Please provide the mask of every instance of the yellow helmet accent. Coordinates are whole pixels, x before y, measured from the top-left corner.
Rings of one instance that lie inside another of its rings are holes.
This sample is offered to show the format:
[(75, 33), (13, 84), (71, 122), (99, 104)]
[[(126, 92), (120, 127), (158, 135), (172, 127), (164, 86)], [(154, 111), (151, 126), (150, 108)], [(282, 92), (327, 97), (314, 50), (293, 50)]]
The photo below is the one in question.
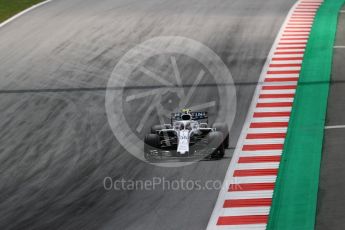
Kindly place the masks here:
[(190, 113), (191, 111), (191, 109), (182, 109), (182, 112), (185, 113)]

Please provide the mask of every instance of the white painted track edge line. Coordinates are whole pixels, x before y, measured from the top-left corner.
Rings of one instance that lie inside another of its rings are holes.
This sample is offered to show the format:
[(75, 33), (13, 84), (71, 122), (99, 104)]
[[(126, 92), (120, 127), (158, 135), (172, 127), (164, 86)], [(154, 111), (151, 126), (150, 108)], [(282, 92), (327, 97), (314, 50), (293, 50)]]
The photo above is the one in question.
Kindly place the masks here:
[(244, 170), (261, 169), (278, 169), (280, 164), (279, 162), (273, 162), (265, 163), (267, 162), (261, 163), (261, 162), (259, 163), (241, 163), (237, 164), (236, 170)]
[(270, 206), (258, 206), (256, 207), (248, 207), (230, 208), (223, 208), (223, 212), (222, 216), (228, 216), (237, 217), (245, 215), (268, 215), (268, 214), (270, 210)]
[(266, 224), (247, 224), (245, 225), (234, 225), (230, 226), (228, 225), (218, 226), (219, 230), (262, 230), (266, 229)]
[[(227, 186), (229, 181), (232, 181), (234, 172), (242, 150), (242, 146), (246, 137), (247, 131), (249, 129), (256, 105), (258, 99), (261, 91), (261, 84), (257, 84), (250, 106), (248, 110), (246, 118), (239, 138), (232, 158), (229, 166), (226, 172), (224, 180), (221, 191), (219, 193), (217, 200), (206, 229), (208, 230), (212, 230), (217, 228), (217, 223), (219, 215), (218, 211), (222, 210), (223, 206), (224, 199), (228, 189)], [(282, 34), (284, 33), (285, 28), (289, 21), (295, 9), (298, 6), (299, 2), (298, 0), (291, 8), (286, 17), (277, 35), (269, 53), (267, 57), (266, 61), (259, 78), (259, 82), (263, 82), (265, 78), (270, 63), (278, 46), (281, 41)]]
[[(250, 176), (246, 177), (239, 177), (235, 178), (235, 180), (233, 184), (237, 184), (238, 187), (239, 185), (238, 184), (258, 183), (275, 183), (276, 179), (277, 176)], [(258, 194), (259, 194), (259, 191), (257, 191), (253, 190)], [(227, 199), (225, 200), (229, 200), (228, 196)], [(272, 195), (271, 197), (268, 198), (272, 198)], [(228, 194), (230, 193), (229, 191)], [(273, 195), (273, 192), (272, 193)]]
[(335, 46), (332, 48), (345, 48), (345, 46)]
[(249, 199), (253, 199), (268, 198), (272, 198), (273, 196), (273, 190), (261, 190), (259, 191), (229, 191), (226, 195), (225, 200), (232, 200)]
[(332, 126), (325, 126), (324, 129), (338, 129), (345, 128), (345, 125), (336, 125)]
[(13, 16), (1, 23), (0, 24), (0, 28), (1, 28), (18, 18), (23, 15), (35, 9), (52, 1), (53, 0), (48, 0), (41, 2), (30, 7), (24, 10)]

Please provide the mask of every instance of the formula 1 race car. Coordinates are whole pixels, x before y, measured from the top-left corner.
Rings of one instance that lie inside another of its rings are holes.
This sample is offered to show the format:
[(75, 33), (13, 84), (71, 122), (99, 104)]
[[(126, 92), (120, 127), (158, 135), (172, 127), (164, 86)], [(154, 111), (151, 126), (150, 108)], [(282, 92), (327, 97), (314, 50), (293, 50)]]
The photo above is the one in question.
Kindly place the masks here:
[(196, 158), (209, 158), (218, 159), (224, 157), (225, 149), (229, 147), (229, 129), (227, 124), (223, 123), (214, 123), (211, 128), (208, 125), (208, 117), (207, 112), (193, 112), (185, 109), (178, 113), (171, 113), (171, 124), (155, 125), (151, 129), (151, 133), (145, 136), (144, 149), (145, 158), (149, 161), (157, 161), (165, 159)]

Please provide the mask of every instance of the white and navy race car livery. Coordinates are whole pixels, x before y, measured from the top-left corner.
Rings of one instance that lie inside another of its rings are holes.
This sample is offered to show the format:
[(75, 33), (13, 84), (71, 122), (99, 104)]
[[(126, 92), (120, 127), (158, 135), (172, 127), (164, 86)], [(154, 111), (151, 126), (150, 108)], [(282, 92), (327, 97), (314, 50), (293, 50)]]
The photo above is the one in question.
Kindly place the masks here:
[(200, 157), (207, 157), (220, 158), (224, 156), (224, 149), (229, 147), (229, 133), (228, 126), (223, 123), (216, 123), (209, 127), (208, 124), (208, 117), (207, 112), (192, 112), (189, 110), (184, 110), (179, 113), (171, 113), (171, 124), (155, 125), (151, 128), (151, 133), (147, 135), (146, 134), (144, 151), (146, 159), (151, 161), (154, 160), (159, 160), (169, 158), (174, 158), (187, 157), (191, 158)]

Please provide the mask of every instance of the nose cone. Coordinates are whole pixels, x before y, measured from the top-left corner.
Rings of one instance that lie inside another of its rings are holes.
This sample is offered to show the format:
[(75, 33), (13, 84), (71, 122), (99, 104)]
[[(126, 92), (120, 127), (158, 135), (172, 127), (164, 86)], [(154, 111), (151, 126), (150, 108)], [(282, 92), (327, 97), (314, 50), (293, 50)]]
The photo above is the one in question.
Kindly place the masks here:
[(189, 151), (189, 131), (187, 130), (181, 130), (179, 134), (179, 139), (177, 148), (177, 152), (182, 155), (187, 154)]

